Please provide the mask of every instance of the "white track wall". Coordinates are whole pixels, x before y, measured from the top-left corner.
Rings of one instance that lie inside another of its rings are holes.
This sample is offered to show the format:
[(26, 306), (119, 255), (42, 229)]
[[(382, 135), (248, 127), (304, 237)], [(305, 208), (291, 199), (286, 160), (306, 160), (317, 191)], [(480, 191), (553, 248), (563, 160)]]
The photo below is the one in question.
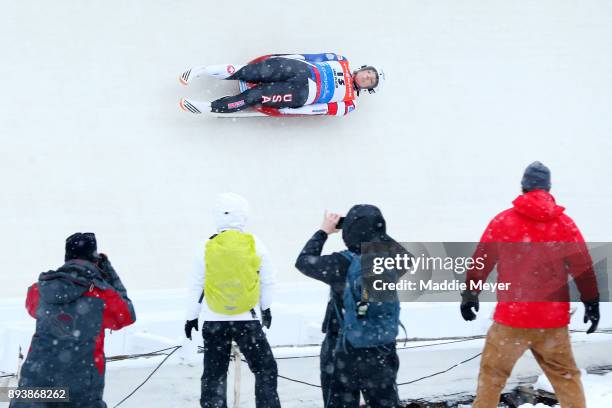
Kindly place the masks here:
[[(101, 250), (107, 252), (137, 303), (138, 325), (108, 337), (108, 353), (141, 352), (180, 341), (182, 328), (182, 292), (197, 242), (212, 234), (211, 200), (218, 191), (236, 191), (250, 199), (253, 208), (252, 229), (266, 242), (274, 258), (283, 286), (270, 339), (275, 344), (316, 342), (326, 289), (304, 280), (292, 265), (305, 240), (317, 229), (324, 209), (346, 211), (354, 202), (379, 204), (388, 220), (390, 234), (402, 241), (476, 241), (490, 218), (508, 205), (518, 192), (522, 170), (530, 161), (541, 160), (552, 169), (554, 194), (592, 242), (612, 240), (611, 198), (612, 100), (612, 3), (604, 0), (436, 1), (255, 1), (210, 2), (198, 1), (3, 1), (0, 11), (0, 280), (0, 369), (12, 372), (19, 344), (26, 349), (34, 324), (22, 308), (25, 291), (41, 271), (61, 265), (64, 238), (76, 230), (97, 232)], [(208, 100), (234, 91), (232, 84), (205, 79), (185, 90), (176, 77), (189, 66), (229, 62), (240, 63), (269, 52), (329, 52), (343, 53), (355, 66), (374, 63), (385, 67), (389, 79), (384, 93), (362, 96), (357, 111), (346, 118), (324, 118), (223, 120), (192, 116), (179, 110), (178, 101), (183, 95)], [(455, 304), (425, 306), (405, 305), (403, 319), (412, 338), (485, 333), (489, 311), (470, 326), (461, 321)], [(181, 384), (188, 374), (187, 401), (197, 401), (200, 365), (162, 372), (156, 386)], [(116, 403), (148, 372), (126, 371), (109, 375), (109, 399)], [(421, 371), (416, 357), (405, 357), (400, 381), (445, 368), (450, 358), (433, 359), (419, 354), (426, 363)], [(576, 348), (581, 364), (609, 363), (603, 354)], [(459, 390), (472, 390), (475, 382), (474, 365), (455, 375), (468, 383), (456, 385)], [(316, 382), (316, 363), (306, 373), (281, 366), (283, 373)], [(161, 400), (162, 395), (144, 392), (131, 402), (135, 407)], [(319, 401), (318, 390), (305, 397), (283, 383), (283, 390), (303, 401)], [(402, 396), (427, 395), (426, 387), (402, 388)], [(328, 249), (341, 248), (340, 239), (332, 238)], [(439, 384), (432, 381), (430, 392), (439, 394)]]
[[(489, 219), (507, 206), (518, 192), (522, 168), (538, 158), (553, 169), (553, 191), (590, 241), (612, 239), (610, 165), (612, 85), (612, 3), (604, 1), (401, 1), (377, 5), (369, 1), (335, 2), (315, 0), (309, 2), (95, 1), (86, 2), (4, 1), (0, 18), (0, 164), (0, 218), (0, 296), (22, 296), (39, 272), (61, 264), (64, 238), (76, 230), (97, 232), (101, 249), (107, 252), (130, 290), (181, 288), (197, 242), (213, 233), (209, 211), (214, 193), (233, 189), (249, 198), (254, 209), (252, 227), (270, 247), (282, 281), (302, 281), (292, 264), (304, 242), (317, 228), (324, 208), (345, 211), (355, 202), (377, 203), (387, 217), (390, 233), (401, 241), (477, 240)], [(181, 95), (210, 99), (232, 91), (230, 84), (204, 79), (191, 89), (183, 89), (175, 78), (190, 65), (243, 61), (268, 52), (317, 52), (334, 51), (346, 55), (355, 67), (369, 62), (384, 65), (390, 78), (382, 94), (362, 97), (357, 111), (346, 118), (217, 120), (181, 113), (177, 103)], [(334, 236), (330, 249), (341, 247)]]

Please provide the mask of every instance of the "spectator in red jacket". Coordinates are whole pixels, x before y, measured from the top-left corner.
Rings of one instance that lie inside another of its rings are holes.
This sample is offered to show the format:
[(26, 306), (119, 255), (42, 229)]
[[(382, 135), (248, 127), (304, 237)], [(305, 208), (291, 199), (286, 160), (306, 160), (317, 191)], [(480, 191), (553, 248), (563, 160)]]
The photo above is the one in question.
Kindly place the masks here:
[(66, 240), (65, 264), (57, 270), (42, 273), (37, 282), (29, 288), (26, 303), (27, 312), (36, 319), (36, 328), (26, 360), (21, 370), (19, 388), (42, 387), (68, 387), (70, 403), (46, 403), (13, 400), (9, 408), (20, 408), (62, 406), (96, 408), (106, 408), (103, 398), (105, 367), (104, 344), (105, 329), (118, 330), (133, 323), (135, 319), (134, 309), (125, 288), (105, 254), (97, 254), (97, 243), (94, 233), (75, 233)]
[[(469, 289), (479, 282), (484, 282), (496, 266), (499, 283), (509, 283), (508, 290), (498, 292), (498, 302), (494, 315), (494, 322), (488, 332), (481, 362), (476, 399), (473, 408), (494, 408), (498, 406), (501, 392), (516, 362), (526, 350), (530, 350), (549, 379), (563, 408), (585, 408), (585, 399), (580, 377), (572, 352), (568, 329), (570, 319), (568, 277), (572, 277), (580, 292), (585, 308), (584, 322), (591, 321), (590, 334), (596, 330), (599, 320), (599, 296), (591, 259), (581, 233), (570, 217), (564, 213), (565, 208), (556, 204), (555, 199), (549, 192), (551, 186), (549, 169), (540, 162), (534, 162), (526, 168), (522, 181), (523, 194), (513, 200), (513, 207), (500, 213), (489, 223), (473, 256), (485, 259), (484, 268), (468, 270), (466, 281)], [(462, 293), (461, 314), (466, 321), (474, 320), (479, 307), (477, 290), (468, 290)]]

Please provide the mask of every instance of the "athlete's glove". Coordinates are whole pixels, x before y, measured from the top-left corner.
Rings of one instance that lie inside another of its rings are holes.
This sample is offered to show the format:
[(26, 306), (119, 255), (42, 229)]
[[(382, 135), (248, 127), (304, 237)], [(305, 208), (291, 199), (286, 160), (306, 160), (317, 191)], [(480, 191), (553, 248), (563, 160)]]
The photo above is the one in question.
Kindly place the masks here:
[(477, 312), (479, 311), (479, 306), (478, 293), (471, 291), (465, 291), (461, 293), (462, 297), (462, 300), (460, 308), (461, 314), (465, 321), (471, 321), (475, 320), (477, 316), (473, 309)]
[(591, 325), (589, 329), (585, 333), (590, 334), (596, 331), (600, 318), (599, 303), (599, 299), (594, 300), (588, 301), (583, 302), (585, 307), (584, 324), (591, 320)]
[(284, 115), (293, 115), (297, 114), (294, 108), (281, 108), (277, 110)]
[(261, 311), (262, 317), (262, 325), (268, 329), (270, 329), (272, 321), (272, 317), (270, 308)]
[(317, 104), (315, 105), (307, 105), (295, 108), (280, 108), (279, 112), (284, 115), (321, 115), (327, 113), (327, 104)]
[(192, 340), (191, 334), (193, 329), (197, 331), (199, 330), (198, 327), (199, 325), (197, 317), (196, 319), (186, 321), (185, 326), (185, 333), (186, 337), (190, 340)]

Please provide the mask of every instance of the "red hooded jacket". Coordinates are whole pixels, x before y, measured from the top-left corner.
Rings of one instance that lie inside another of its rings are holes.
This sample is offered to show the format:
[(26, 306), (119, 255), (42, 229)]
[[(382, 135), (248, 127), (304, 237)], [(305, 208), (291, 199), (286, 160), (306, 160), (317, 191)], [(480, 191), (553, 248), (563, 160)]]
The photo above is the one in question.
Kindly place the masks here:
[(570, 319), (568, 277), (572, 277), (580, 292), (582, 301), (598, 298), (597, 284), (590, 255), (579, 230), (570, 217), (564, 214), (565, 208), (556, 204), (554, 197), (546, 191), (535, 190), (518, 196), (513, 202), (513, 207), (498, 214), (488, 225), (473, 256), (485, 258), (484, 268), (469, 270), (467, 276), (467, 284), (485, 280), (496, 265), (499, 282), (510, 283), (508, 291), (497, 291), (498, 302), (493, 319), (498, 323), (519, 328), (551, 328), (567, 326)]

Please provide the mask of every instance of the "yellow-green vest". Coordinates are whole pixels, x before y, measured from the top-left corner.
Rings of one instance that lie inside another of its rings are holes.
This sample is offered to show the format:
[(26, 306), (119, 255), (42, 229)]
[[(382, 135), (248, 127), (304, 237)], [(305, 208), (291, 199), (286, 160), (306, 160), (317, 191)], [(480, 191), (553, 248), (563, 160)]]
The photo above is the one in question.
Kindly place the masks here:
[(227, 315), (234, 315), (246, 312), (254, 308), (259, 301), (260, 293), (260, 286), (259, 271), (261, 260), (256, 251), (254, 237), (250, 234), (235, 230), (226, 230), (213, 237), (206, 243), (205, 260), (206, 267), (204, 292), (208, 307), (214, 312)]

